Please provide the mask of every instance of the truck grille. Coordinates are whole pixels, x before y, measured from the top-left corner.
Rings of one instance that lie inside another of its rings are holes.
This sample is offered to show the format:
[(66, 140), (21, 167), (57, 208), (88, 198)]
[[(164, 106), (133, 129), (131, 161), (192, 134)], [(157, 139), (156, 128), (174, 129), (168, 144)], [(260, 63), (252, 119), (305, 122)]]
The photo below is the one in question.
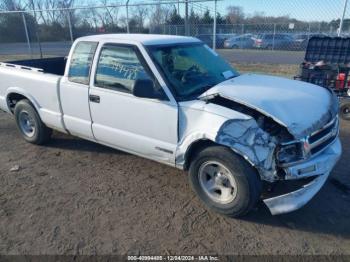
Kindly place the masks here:
[[(282, 144), (282, 146), (277, 153), (277, 158), (281, 167), (287, 167), (299, 163), (303, 162), (312, 157), (320, 153), (324, 150), (331, 144), (335, 141), (338, 136), (339, 132), (339, 122), (338, 116), (335, 118), (322, 128), (301, 140), (293, 141)], [(288, 156), (288, 154), (282, 150), (288, 150), (288, 146), (292, 148), (291, 150), (295, 150), (295, 155), (294, 159), (286, 160), (283, 159), (284, 154)], [(281, 159), (280, 154), (282, 154), (282, 162)], [(293, 145), (295, 146), (293, 149)]]
[(338, 134), (339, 130), (339, 122), (338, 117), (336, 117), (324, 127), (310, 135), (307, 139), (308, 148), (311, 155), (315, 155), (321, 152), (322, 151), (330, 145), (336, 138)]

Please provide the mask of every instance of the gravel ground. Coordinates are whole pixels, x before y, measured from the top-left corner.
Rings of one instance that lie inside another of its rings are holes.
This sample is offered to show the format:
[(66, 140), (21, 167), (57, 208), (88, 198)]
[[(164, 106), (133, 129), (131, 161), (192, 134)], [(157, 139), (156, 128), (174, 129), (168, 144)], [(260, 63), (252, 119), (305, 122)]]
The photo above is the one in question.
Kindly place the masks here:
[[(341, 135), (344, 148), (343, 156), (326, 185), (316, 197), (305, 207), (293, 213), (279, 216), (271, 216), (262, 203), (246, 217), (241, 219), (229, 219), (206, 210), (192, 192), (187, 182), (186, 174), (173, 168), (79, 139), (58, 134), (54, 134), (54, 139), (45, 147), (34, 146), (26, 143), (20, 138), (11, 115), (0, 114), (0, 254), (142, 254), (157, 255), (176, 254), (180, 255), (193, 254), (350, 254), (350, 184), (349, 180), (350, 160), (350, 122), (342, 123)], [(16, 165), (20, 166), (18, 171), (9, 171)]]

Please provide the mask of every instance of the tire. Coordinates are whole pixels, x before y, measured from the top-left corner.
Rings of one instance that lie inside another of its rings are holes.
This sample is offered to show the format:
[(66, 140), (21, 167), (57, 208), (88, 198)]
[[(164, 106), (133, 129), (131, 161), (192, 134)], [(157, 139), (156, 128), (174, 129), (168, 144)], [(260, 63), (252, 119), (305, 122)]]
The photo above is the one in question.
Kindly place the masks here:
[(28, 142), (33, 144), (40, 145), (44, 144), (50, 140), (52, 134), (52, 130), (45, 125), (41, 120), (37, 112), (30, 102), (26, 99), (19, 101), (16, 105), (14, 110), (14, 114), (17, 126), (23, 138)]
[(342, 102), (340, 106), (340, 115), (342, 119), (346, 120), (350, 120), (350, 101), (346, 101), (348, 102)]
[[(220, 214), (232, 217), (239, 217), (248, 213), (255, 205), (260, 198), (262, 187), (261, 181), (255, 169), (245, 160), (226, 147), (218, 146), (212, 146), (200, 151), (194, 158), (189, 169), (189, 179), (192, 188), (208, 208)], [(213, 176), (208, 173), (214, 173), (215, 165), (219, 168), (220, 172)], [(218, 188), (216, 181), (220, 185)], [(209, 186), (213, 189), (208, 189)]]

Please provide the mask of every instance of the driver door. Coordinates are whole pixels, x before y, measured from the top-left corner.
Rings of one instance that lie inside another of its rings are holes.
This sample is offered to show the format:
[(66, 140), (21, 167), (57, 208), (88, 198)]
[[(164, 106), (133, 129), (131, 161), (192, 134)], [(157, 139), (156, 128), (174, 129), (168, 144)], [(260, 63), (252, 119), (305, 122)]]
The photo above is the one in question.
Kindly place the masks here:
[[(157, 83), (156, 79), (149, 68), (137, 47), (132, 45), (105, 44), (100, 48), (98, 61), (95, 67), (95, 75), (93, 80), (90, 84), (89, 100), (91, 113), (93, 134), (98, 142), (126, 151), (163, 162), (169, 163), (175, 163), (175, 154), (178, 138), (178, 108), (176, 103), (172, 103), (165, 94), (162, 99), (158, 99), (140, 98), (133, 95), (133, 87), (136, 80), (149, 78)], [(162, 92), (160, 85), (156, 84), (159, 88)]]

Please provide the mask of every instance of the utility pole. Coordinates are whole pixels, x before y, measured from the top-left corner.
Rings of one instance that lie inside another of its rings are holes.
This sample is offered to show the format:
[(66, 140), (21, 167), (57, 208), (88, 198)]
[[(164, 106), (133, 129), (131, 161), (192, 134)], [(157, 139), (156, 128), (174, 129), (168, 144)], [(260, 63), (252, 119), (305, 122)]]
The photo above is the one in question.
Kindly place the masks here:
[(188, 6), (188, 0), (185, 0), (185, 35), (188, 36), (189, 34), (189, 26), (188, 15), (189, 17), (188, 11), (189, 13)]
[(347, 7), (348, 0), (344, 0), (344, 4), (342, 16), (340, 21), (340, 25), (338, 31), (338, 36), (341, 36), (342, 31), (343, 27), (344, 20)]
[(23, 23), (25, 31), (27, 42), (29, 53), (31, 56), (32, 54), (32, 52), (30, 40), (28, 29), (26, 21), (25, 15), (22, 11), (22, 13), (21, 16), (22, 14)]
[(71, 14), (69, 9), (67, 12), (67, 17), (69, 29), (71, 42), (73, 44), (74, 41), (73, 34), (71, 19)]
[(126, 23), (127, 31), (128, 35), (130, 33), (129, 22), (129, 1), (131, 0), (127, 0), (126, 5)]
[(215, 0), (214, 5), (214, 17), (213, 32), (213, 50), (217, 49), (216, 48), (216, 38), (217, 32), (216, 34), (217, 28), (217, 0)]

